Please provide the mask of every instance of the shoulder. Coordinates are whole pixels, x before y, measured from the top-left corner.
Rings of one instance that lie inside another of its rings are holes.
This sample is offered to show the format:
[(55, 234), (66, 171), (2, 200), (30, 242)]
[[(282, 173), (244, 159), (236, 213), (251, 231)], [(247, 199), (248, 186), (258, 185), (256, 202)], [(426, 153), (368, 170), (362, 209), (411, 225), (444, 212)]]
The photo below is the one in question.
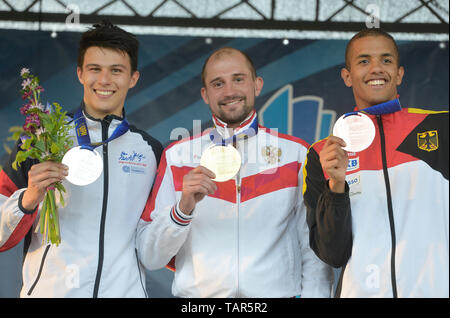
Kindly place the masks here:
[(309, 154), (312, 151), (318, 154), (320, 153), (324, 146), (328, 138), (327, 136), (326, 138), (319, 140), (315, 142), (309, 147), (308, 152)]
[(135, 126), (130, 124), (129, 128), (131, 132), (141, 136), (144, 141), (150, 146), (158, 159), (160, 158), (163, 151), (163, 147), (161, 143), (155, 138), (150, 135), (146, 132), (140, 129), (139, 129)]
[(299, 145), (302, 146), (307, 149), (309, 148), (309, 144), (301, 138), (293, 136), (287, 134), (279, 133), (278, 131), (259, 125), (258, 129), (263, 131), (268, 134), (278, 138), (287, 142), (294, 143)]
[(201, 140), (204, 136), (209, 134), (212, 129), (213, 128), (208, 128), (201, 133), (191, 136), (183, 138), (172, 142), (165, 148), (165, 152), (166, 151), (173, 149), (183, 149), (184, 147), (188, 147), (185, 149), (190, 149), (191, 145), (191, 143), (197, 140)]
[(441, 110), (437, 111), (433, 110), (429, 110), (420, 108), (404, 108), (404, 111), (408, 113), (409, 114), (413, 114), (432, 115), (439, 115), (440, 113), (440, 116), (448, 116), (449, 111), (447, 110)]

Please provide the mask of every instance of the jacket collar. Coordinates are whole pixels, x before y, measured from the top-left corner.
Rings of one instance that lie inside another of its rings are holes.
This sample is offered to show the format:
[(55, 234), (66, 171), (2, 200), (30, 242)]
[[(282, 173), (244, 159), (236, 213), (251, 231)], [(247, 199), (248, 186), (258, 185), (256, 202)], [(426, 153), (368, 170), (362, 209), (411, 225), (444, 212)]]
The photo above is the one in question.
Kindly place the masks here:
[(122, 117), (112, 114), (106, 115), (103, 119), (95, 118), (86, 111), (86, 107), (84, 101), (82, 101), (80, 106), (82, 109), (83, 113), (85, 116), (87, 118), (94, 121), (100, 122), (104, 120), (110, 122), (114, 119), (119, 121), (123, 121), (125, 117), (125, 108), (123, 108), (122, 113)]
[[(222, 139), (228, 139), (234, 137), (238, 137), (240, 138), (245, 136), (250, 137), (256, 134), (258, 128), (257, 119), (257, 114), (255, 110), (253, 110), (249, 115), (237, 128), (233, 129), (228, 128), (226, 123), (225, 123), (215, 116), (213, 114), (212, 119), (215, 127), (212, 131), (210, 135), (214, 134), (214, 131), (219, 134)], [(215, 138), (214, 135), (211, 139)]]
[(402, 108), (398, 96), (396, 99), (385, 102), (360, 110), (355, 106), (354, 111), (354, 112), (345, 115), (349, 115), (356, 112), (361, 112), (366, 114), (375, 115), (381, 115), (394, 113), (400, 111)]

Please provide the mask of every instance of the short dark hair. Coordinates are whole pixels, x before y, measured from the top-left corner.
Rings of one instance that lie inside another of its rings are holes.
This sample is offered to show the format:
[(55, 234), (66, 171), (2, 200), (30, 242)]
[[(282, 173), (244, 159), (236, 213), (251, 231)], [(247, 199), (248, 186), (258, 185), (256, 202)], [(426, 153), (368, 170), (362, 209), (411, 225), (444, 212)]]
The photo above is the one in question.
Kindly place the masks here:
[(246, 60), (247, 63), (252, 75), (253, 79), (257, 78), (256, 70), (253, 62), (249, 56), (244, 52), (234, 48), (230, 47), (223, 47), (214, 51), (205, 61), (202, 68), (201, 77), (203, 85), (204, 86), (206, 87), (205, 80), (205, 72), (206, 66), (209, 61), (213, 56), (217, 56), (219, 57), (224, 54), (230, 54), (233, 52), (237, 52), (243, 55)]
[(103, 20), (98, 24), (94, 24), (92, 28), (82, 34), (79, 45), (77, 62), (78, 67), (82, 68), (84, 60), (84, 56), (87, 49), (93, 46), (118, 50), (128, 54), (131, 66), (131, 73), (137, 71), (139, 43), (135, 35), (124, 30), (114, 25), (107, 20)]
[(351, 46), (355, 40), (366, 37), (373, 36), (382, 36), (392, 41), (394, 45), (395, 51), (397, 58), (397, 62), (399, 66), (400, 64), (400, 57), (398, 47), (393, 37), (388, 33), (379, 28), (372, 28), (370, 29), (364, 29), (360, 31), (353, 36), (348, 43), (346, 47), (345, 56), (345, 65), (346, 69), (350, 70), (350, 67), (349, 54)]

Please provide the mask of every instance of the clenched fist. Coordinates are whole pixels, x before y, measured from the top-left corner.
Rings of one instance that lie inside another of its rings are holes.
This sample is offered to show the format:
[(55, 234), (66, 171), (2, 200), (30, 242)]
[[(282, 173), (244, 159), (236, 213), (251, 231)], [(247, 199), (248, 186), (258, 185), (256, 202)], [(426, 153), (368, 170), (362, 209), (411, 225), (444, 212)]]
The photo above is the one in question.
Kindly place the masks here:
[(28, 186), (22, 198), (22, 205), (25, 209), (30, 210), (35, 209), (40, 202), (44, 199), (47, 187), (48, 187), (54, 183), (61, 181), (68, 175), (68, 167), (60, 163), (50, 162), (52, 161), (47, 161), (32, 166), (28, 173)]
[(213, 194), (217, 189), (215, 182), (211, 179), (215, 178), (215, 174), (208, 169), (202, 166), (198, 166), (192, 170), (183, 177), (183, 187), (182, 194), (179, 205), (180, 211), (187, 215), (190, 215), (195, 207), (196, 204), (200, 201), (207, 195)]
[(345, 180), (346, 172), (348, 164), (348, 155), (346, 151), (341, 148), (346, 146), (345, 142), (341, 138), (334, 136), (330, 136), (326, 142), (323, 148), (320, 153), (320, 162), (323, 168), (330, 178), (329, 186), (331, 191), (339, 193), (345, 193)]

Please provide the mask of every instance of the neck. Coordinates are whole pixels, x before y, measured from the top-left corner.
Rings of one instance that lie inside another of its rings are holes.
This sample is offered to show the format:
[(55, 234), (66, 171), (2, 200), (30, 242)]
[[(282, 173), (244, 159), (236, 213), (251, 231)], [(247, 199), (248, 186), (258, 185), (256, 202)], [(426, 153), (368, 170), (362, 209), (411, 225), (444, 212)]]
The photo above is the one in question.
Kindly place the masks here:
[(118, 117), (123, 117), (123, 107), (112, 112), (106, 112), (94, 110), (93, 108), (84, 103), (84, 108), (83, 110), (92, 118), (101, 120), (105, 118), (106, 116), (110, 115), (114, 115)]

